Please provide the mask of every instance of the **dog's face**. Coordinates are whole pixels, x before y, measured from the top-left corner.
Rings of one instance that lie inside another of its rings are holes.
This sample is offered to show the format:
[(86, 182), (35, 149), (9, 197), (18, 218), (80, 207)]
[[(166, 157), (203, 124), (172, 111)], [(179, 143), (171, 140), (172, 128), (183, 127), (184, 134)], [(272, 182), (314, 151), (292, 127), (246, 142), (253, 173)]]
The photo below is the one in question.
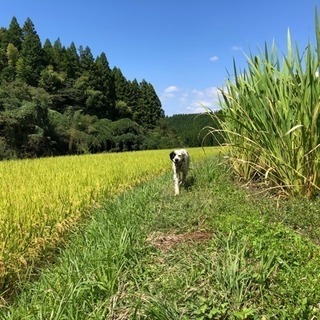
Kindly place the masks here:
[(178, 165), (184, 162), (186, 155), (185, 153), (179, 150), (175, 150), (177, 151), (172, 151), (170, 154), (170, 158), (172, 162), (173, 162), (177, 165)]

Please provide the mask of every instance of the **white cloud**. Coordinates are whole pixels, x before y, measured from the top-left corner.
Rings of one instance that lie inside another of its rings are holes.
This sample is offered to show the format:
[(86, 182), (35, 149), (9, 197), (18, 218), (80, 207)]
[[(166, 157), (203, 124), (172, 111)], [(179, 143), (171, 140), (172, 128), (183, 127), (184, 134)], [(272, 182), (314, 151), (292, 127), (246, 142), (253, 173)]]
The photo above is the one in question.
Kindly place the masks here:
[(168, 87), (163, 91), (166, 93), (170, 93), (175, 92), (179, 90), (178, 87), (174, 86), (170, 86)]
[(206, 111), (206, 107), (212, 110), (219, 110), (220, 108), (218, 104), (218, 88), (214, 87), (209, 87), (202, 89), (197, 89), (197, 88), (189, 90), (173, 89), (178, 87), (172, 86), (164, 90), (163, 94), (160, 97), (161, 102), (167, 116), (168, 115), (186, 113), (201, 113)]
[(219, 90), (217, 87), (208, 87), (210, 88), (206, 88), (205, 91), (205, 95), (211, 97), (215, 97), (215, 99), (217, 99)]
[(190, 113), (192, 114), (196, 114), (203, 113), (207, 110), (201, 105), (197, 106), (187, 107), (187, 112), (184, 112), (190, 114)]
[(233, 46), (232, 49), (234, 51), (242, 51), (242, 47), (238, 46)]
[(202, 98), (205, 94), (203, 91), (195, 89), (194, 90), (193, 88), (192, 93), (195, 97)]
[(163, 100), (172, 99), (176, 97), (176, 94), (179, 90), (180, 89), (176, 86), (172, 85), (166, 88), (165, 89), (162, 95), (162, 98)]
[(188, 102), (189, 94), (188, 92), (185, 92), (180, 96), (179, 101), (181, 104), (184, 104)]
[(215, 56), (210, 57), (210, 61), (214, 62), (218, 60), (219, 58), (219, 57), (215, 55)]

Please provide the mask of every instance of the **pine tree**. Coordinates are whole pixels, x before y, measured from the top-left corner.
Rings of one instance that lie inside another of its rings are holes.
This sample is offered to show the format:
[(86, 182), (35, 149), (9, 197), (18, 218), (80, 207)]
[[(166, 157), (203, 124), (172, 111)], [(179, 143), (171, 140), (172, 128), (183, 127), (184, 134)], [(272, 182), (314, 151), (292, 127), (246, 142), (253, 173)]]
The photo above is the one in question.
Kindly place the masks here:
[(111, 80), (111, 70), (110, 70), (108, 61), (106, 56), (104, 52), (98, 57), (96, 58), (95, 65), (95, 88), (101, 91), (106, 91), (109, 89)]
[[(4, 28), (1, 28), (0, 31), (0, 72), (1, 73), (3, 69), (7, 66), (7, 60), (6, 51), (2, 46), (2, 38), (3, 38), (6, 31)], [(2, 78), (2, 76), (0, 73), (0, 79)]]
[(101, 55), (96, 59), (95, 64), (95, 76), (94, 74), (95, 81), (94, 85), (95, 89), (101, 91), (103, 94), (104, 99), (103, 103), (104, 103), (103, 109), (101, 113), (101, 117), (106, 117), (112, 120), (115, 116), (115, 91), (114, 84), (111, 73), (111, 70), (105, 53), (101, 53)]
[(28, 18), (25, 23), (23, 27), (23, 39), (22, 48), (20, 53), (20, 57), (17, 63), (17, 73), (20, 79), (24, 81), (28, 84), (33, 86), (37, 86), (43, 66), (44, 60), (44, 54), (39, 36), (38, 36), (33, 24), (30, 18)]
[(164, 112), (162, 108), (161, 103), (152, 85), (144, 80), (140, 84), (140, 93), (141, 95), (139, 101), (138, 108), (135, 113), (136, 121), (150, 128), (154, 128), (158, 124), (160, 119), (164, 117)]
[(0, 78), (9, 81), (13, 81), (15, 78), (15, 66), (18, 58), (19, 50), (21, 49), (22, 37), (22, 31), (15, 17), (13, 17), (10, 24), (8, 29), (1, 28), (0, 33), (0, 69), (1, 73)]
[(84, 50), (82, 46), (79, 47), (80, 59), (80, 70), (82, 73), (91, 71), (94, 64), (94, 59), (91, 50), (87, 45), (85, 49)]
[(23, 33), (21, 28), (16, 18), (17, 17), (13, 17), (10, 23), (9, 27), (4, 34), (4, 35), (1, 41), (1, 45), (5, 50), (10, 43), (20, 51), (21, 50)]
[(112, 70), (112, 75), (114, 84), (115, 96), (116, 101), (122, 101), (126, 103), (127, 103), (127, 94), (129, 89), (128, 86), (128, 82), (124, 76), (123, 75), (120, 69), (116, 67), (115, 66)]
[(66, 49), (65, 56), (64, 65), (64, 69), (66, 72), (69, 79), (73, 81), (79, 75), (80, 65), (79, 55), (78, 55), (76, 47), (74, 43), (72, 42), (68, 48)]
[(43, 46), (44, 60), (44, 65), (47, 66), (49, 65), (54, 66), (53, 48), (51, 41), (48, 39), (46, 39)]
[(53, 54), (54, 66), (57, 71), (62, 71), (64, 67), (63, 66), (64, 61), (64, 57), (66, 50), (64, 46), (62, 46), (60, 39), (59, 37), (54, 43), (53, 46)]
[[(132, 81), (128, 81), (128, 86), (127, 84), (128, 89), (126, 93), (126, 101), (128, 105), (133, 111), (134, 115), (135, 114), (138, 112), (139, 108), (139, 101), (141, 97), (141, 93), (140, 86), (137, 80), (135, 79)], [(134, 121), (136, 121), (135, 118)]]

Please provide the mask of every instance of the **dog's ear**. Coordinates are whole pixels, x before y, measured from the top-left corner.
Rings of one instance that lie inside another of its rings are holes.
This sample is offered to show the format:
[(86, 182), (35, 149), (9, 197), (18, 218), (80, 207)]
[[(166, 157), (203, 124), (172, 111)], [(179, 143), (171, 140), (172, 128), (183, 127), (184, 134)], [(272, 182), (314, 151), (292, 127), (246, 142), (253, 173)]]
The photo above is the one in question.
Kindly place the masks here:
[(172, 162), (173, 160), (173, 159), (175, 156), (175, 152), (173, 150), (169, 155)]

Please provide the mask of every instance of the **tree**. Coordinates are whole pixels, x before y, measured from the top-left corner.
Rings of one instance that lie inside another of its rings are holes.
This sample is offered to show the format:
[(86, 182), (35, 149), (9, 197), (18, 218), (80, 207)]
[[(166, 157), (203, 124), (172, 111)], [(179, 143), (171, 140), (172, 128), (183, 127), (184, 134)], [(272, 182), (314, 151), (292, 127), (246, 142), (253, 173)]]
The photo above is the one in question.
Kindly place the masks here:
[(142, 127), (132, 120), (127, 118), (124, 118), (117, 121), (112, 122), (110, 126), (111, 132), (113, 136), (113, 140), (116, 142), (116, 147), (111, 151), (125, 151), (138, 150), (142, 143), (144, 135), (144, 131)]
[(21, 50), (23, 34), (22, 30), (16, 18), (17, 17), (13, 17), (10, 23), (9, 28), (5, 31), (1, 40), (1, 45), (5, 50), (7, 47), (9, 43), (10, 45), (10, 43), (20, 51)]
[(104, 151), (112, 149), (115, 145), (114, 138), (111, 131), (111, 125), (112, 121), (108, 119), (100, 119), (93, 124), (93, 125), (95, 129), (95, 137), (94, 142), (93, 151), (98, 152)]
[(164, 117), (164, 112), (162, 108), (161, 103), (152, 85), (143, 80), (140, 85), (140, 97), (139, 101), (138, 106), (135, 111), (134, 118), (139, 124), (143, 124), (149, 128), (154, 128), (158, 124), (160, 119)]
[(4, 137), (7, 145), (21, 157), (36, 157), (50, 154), (50, 139), (48, 135), (48, 128), (49, 124), (48, 117), (48, 104), (46, 100), (45, 93), (38, 89), (33, 89), (35, 90), (32, 94), (34, 98), (32, 102), (25, 102), (18, 108), (13, 110), (0, 113), (0, 136)]
[(11, 67), (15, 67), (17, 62), (19, 53), (18, 48), (13, 45), (15, 44), (9, 43), (7, 47), (7, 53), (8, 65)]
[(1, 78), (7, 81), (14, 81), (16, 76), (16, 66), (18, 59), (19, 53), (17, 48), (11, 43), (9, 43), (7, 47), (6, 53), (7, 59), (7, 63), (5, 67), (3, 69), (1, 73)]
[(115, 117), (115, 92), (114, 83), (112, 77), (111, 72), (107, 58), (104, 52), (95, 60), (95, 71), (94, 76), (91, 82), (94, 89), (101, 92), (103, 97), (101, 103), (98, 107), (101, 107), (96, 110), (98, 116), (102, 118), (105, 117), (112, 119), (116, 118)]
[(54, 62), (53, 47), (51, 41), (48, 39), (46, 39), (43, 46), (44, 59), (44, 63), (46, 66), (50, 65), (54, 67)]
[(115, 100), (118, 101), (122, 101), (126, 103), (128, 99), (127, 98), (129, 89), (128, 86), (128, 82), (124, 76), (123, 75), (120, 69), (116, 67), (115, 66), (112, 70), (112, 76), (114, 84), (115, 96)]
[(221, 129), (219, 122), (223, 120), (221, 111), (219, 111), (214, 113), (214, 115), (205, 113), (199, 114), (180, 114), (165, 118), (164, 121), (169, 130), (174, 130), (177, 134), (182, 140), (182, 146), (192, 147), (205, 146), (212, 146), (222, 144), (223, 142), (222, 136), (218, 133), (212, 133), (213, 129)]
[[(89, 152), (134, 150), (149, 148), (151, 144), (158, 147), (166, 144), (168, 139), (164, 130), (158, 131), (156, 127), (163, 114), (160, 102), (152, 86), (145, 81), (139, 84), (137, 80), (129, 81), (125, 78), (120, 69), (115, 67), (111, 70), (106, 56), (103, 52), (94, 59), (90, 48), (80, 46), (78, 51), (73, 41), (68, 48), (64, 47), (59, 38), (52, 44), (48, 38), (42, 47), (39, 37), (30, 18), (26, 20), (22, 29), (14, 16), (8, 29), (0, 28), (0, 158), (12, 155), (18, 157)], [(147, 136), (150, 143), (145, 144)]]
[(135, 78), (132, 82), (130, 81), (127, 82), (127, 88), (128, 88), (126, 92), (126, 100), (125, 100), (128, 106), (132, 109), (133, 113), (133, 120), (138, 122), (140, 124), (142, 123), (139, 118), (140, 117), (136, 117), (137, 113), (137, 110), (139, 110), (139, 101), (141, 97), (141, 93), (139, 84), (137, 80)]
[(67, 76), (70, 82), (73, 82), (75, 79), (79, 74), (80, 65), (80, 61), (75, 44), (72, 42), (68, 48), (66, 50), (64, 58), (64, 70), (67, 74)]
[(52, 50), (53, 54), (54, 65), (57, 71), (62, 71), (63, 69), (64, 56), (66, 51), (65, 47), (61, 44), (60, 38), (59, 38), (54, 42)]
[(84, 153), (89, 153), (94, 146), (95, 140), (94, 133), (95, 135), (95, 128), (94, 124), (98, 121), (98, 117), (82, 114), (82, 110), (78, 110), (74, 112), (68, 112), (69, 126), (69, 151), (79, 153), (77, 154)]
[(80, 59), (79, 58), (80, 66), (80, 72), (82, 73), (86, 72), (90, 73), (92, 70), (94, 63), (94, 59), (91, 50), (87, 45), (85, 49), (84, 50), (82, 46), (79, 47)]
[(131, 107), (128, 106), (127, 103), (121, 100), (117, 100), (116, 103), (115, 109), (116, 113), (119, 118), (128, 118), (132, 119), (133, 113)]
[(0, 67), (1, 73), (0, 78), (9, 81), (13, 81), (15, 78), (15, 66), (18, 58), (19, 50), (21, 49), (22, 39), (22, 31), (15, 17), (13, 17), (10, 24), (8, 29), (1, 29), (0, 36)]
[(30, 87), (28, 85), (21, 81), (15, 81), (11, 82), (3, 82), (1, 86), (0, 87), (0, 111), (8, 111), (16, 109), (22, 106), (23, 103), (27, 101), (32, 101), (32, 96), (30, 91)]
[(44, 58), (44, 53), (41, 44), (40, 39), (36, 32), (33, 24), (30, 18), (28, 18), (25, 23), (23, 27), (23, 39), (22, 48), (20, 53), (20, 57), (17, 63), (17, 73), (20, 79), (24, 81), (28, 84), (33, 86), (37, 86), (40, 78), (40, 74), (43, 68)]
[(55, 94), (56, 93), (61, 89), (64, 87), (65, 78), (65, 74), (54, 71), (53, 67), (54, 66), (50, 65), (48, 67), (44, 69), (41, 73), (41, 77), (39, 83), (39, 87), (41, 87), (47, 91), (49, 93)]

